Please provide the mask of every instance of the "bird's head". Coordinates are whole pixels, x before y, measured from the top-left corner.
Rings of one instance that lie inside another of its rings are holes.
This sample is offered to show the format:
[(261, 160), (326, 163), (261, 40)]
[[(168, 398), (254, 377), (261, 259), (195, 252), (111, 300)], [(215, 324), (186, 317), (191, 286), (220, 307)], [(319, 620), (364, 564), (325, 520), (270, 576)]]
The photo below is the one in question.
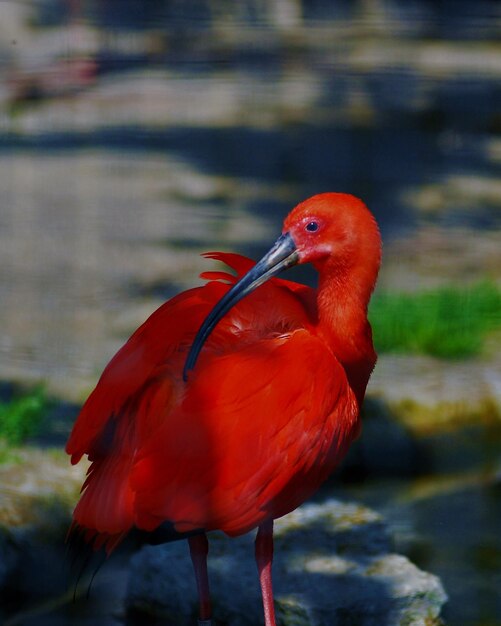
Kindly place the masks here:
[(297, 205), (289, 214), (284, 222), (283, 233), (289, 235), (293, 240), (299, 263), (312, 263), (320, 272), (327, 267), (340, 272), (359, 263), (379, 269), (381, 242), (378, 228), (375, 219), (362, 201), (349, 194), (337, 193), (324, 193), (312, 197)]
[(365, 271), (359, 274), (361, 280), (372, 290), (380, 264), (381, 244), (379, 232), (374, 218), (363, 202), (351, 195), (339, 193), (325, 193), (316, 195), (297, 205), (285, 219), (282, 234), (271, 248), (223, 297), (210, 312), (198, 331), (187, 358), (184, 370), (185, 381), (189, 370), (193, 369), (200, 350), (213, 329), (221, 318), (239, 301), (266, 281), (286, 269), (298, 264), (311, 263), (324, 275), (346, 276), (356, 268)]

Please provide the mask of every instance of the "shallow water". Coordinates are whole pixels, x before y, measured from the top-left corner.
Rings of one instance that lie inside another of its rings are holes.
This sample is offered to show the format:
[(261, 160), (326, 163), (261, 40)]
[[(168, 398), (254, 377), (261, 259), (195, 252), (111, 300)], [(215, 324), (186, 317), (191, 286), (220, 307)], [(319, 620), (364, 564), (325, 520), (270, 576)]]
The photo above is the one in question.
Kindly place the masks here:
[(346, 483), (336, 491), (377, 509), (388, 522), (394, 538), (396, 550), (406, 555), (421, 568), (439, 576), (450, 599), (442, 612), (446, 624), (470, 626), (489, 626), (501, 624), (499, 585), (501, 581), (501, 539), (499, 533), (499, 524), (501, 517), (501, 494), (499, 476), (501, 457), (501, 433), (498, 428), (471, 427), (461, 430), (418, 440), (421, 451), (420, 475), (412, 477), (390, 476), (370, 477), (352, 484)]

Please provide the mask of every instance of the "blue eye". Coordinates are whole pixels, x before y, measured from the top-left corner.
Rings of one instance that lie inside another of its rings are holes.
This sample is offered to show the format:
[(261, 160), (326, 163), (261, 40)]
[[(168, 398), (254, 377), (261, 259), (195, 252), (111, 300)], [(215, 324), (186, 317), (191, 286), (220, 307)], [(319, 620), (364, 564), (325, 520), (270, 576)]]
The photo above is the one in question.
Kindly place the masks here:
[(306, 225), (305, 229), (310, 232), (313, 232), (317, 231), (319, 227), (317, 222), (313, 221), (311, 221)]

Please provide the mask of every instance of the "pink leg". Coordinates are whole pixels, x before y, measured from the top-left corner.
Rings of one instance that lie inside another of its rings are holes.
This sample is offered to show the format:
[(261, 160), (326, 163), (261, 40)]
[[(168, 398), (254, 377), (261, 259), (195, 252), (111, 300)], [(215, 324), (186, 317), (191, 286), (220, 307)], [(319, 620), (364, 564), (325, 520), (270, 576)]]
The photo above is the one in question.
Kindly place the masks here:
[(195, 573), (199, 599), (199, 626), (211, 626), (211, 603), (209, 589), (207, 566), (208, 542), (206, 535), (204, 533), (191, 536), (188, 540), (190, 549), (190, 553)]
[(258, 529), (255, 542), (255, 557), (258, 570), (263, 602), (265, 622), (265, 626), (276, 626), (272, 585), (272, 572), (271, 572), (273, 556), (273, 520), (269, 520), (261, 525)]

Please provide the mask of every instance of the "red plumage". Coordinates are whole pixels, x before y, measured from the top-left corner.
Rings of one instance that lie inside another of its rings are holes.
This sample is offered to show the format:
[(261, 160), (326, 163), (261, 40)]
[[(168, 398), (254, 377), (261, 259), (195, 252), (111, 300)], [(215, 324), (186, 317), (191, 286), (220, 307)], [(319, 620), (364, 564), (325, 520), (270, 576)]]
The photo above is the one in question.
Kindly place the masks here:
[[(311, 307), (312, 289), (274, 278), (234, 308), (214, 332), (200, 361), (200, 375), (185, 387), (181, 376), (185, 356), (196, 331), (209, 311), (235, 281), (235, 276), (220, 272), (214, 277), (226, 283), (213, 282), (186, 292), (161, 306), (133, 335), (107, 366), (98, 384), (81, 411), (66, 448), (74, 464), (86, 453), (92, 463), (74, 519), (79, 526), (111, 536), (122, 535), (134, 525), (150, 531), (167, 519), (181, 532), (201, 528), (208, 530), (219, 528), (230, 534), (240, 534), (255, 527), (270, 514), (275, 518), (295, 508), (319, 486), (336, 464), (339, 455), (356, 433), (357, 405), (341, 367), (312, 331)], [(230, 264), (240, 277), (254, 262), (238, 255), (215, 253), (207, 256)], [(328, 384), (332, 394), (325, 398), (318, 386)], [(337, 433), (334, 445), (330, 445), (333, 431)], [(292, 356), (302, 354), (299, 364)]]
[[(212, 327), (195, 369), (184, 382), (182, 368), (198, 330), (221, 300), (232, 295), (268, 257), (255, 266), (252, 260), (232, 253), (209, 253), (204, 256), (228, 264), (237, 276), (220, 271), (203, 272), (207, 284), (181, 293), (154, 312), (112, 359), (82, 409), (66, 447), (74, 464), (86, 453), (91, 464), (74, 517), (74, 525), (84, 530), (87, 538), (111, 550), (133, 526), (151, 531), (167, 520), (179, 533), (219, 529), (236, 536), (288, 513), (312, 494), (336, 466), (359, 431), (359, 413), (367, 382), (376, 360), (367, 315), (367, 304), (376, 279), (380, 257), (380, 237), (372, 216), (360, 201), (344, 194), (321, 194), (297, 206), (286, 219), (282, 237), (270, 254), (277, 268), (299, 262), (312, 262), (320, 274), (319, 288), (315, 289), (273, 277), (239, 301)], [(277, 262), (275, 247), (288, 249)]]

